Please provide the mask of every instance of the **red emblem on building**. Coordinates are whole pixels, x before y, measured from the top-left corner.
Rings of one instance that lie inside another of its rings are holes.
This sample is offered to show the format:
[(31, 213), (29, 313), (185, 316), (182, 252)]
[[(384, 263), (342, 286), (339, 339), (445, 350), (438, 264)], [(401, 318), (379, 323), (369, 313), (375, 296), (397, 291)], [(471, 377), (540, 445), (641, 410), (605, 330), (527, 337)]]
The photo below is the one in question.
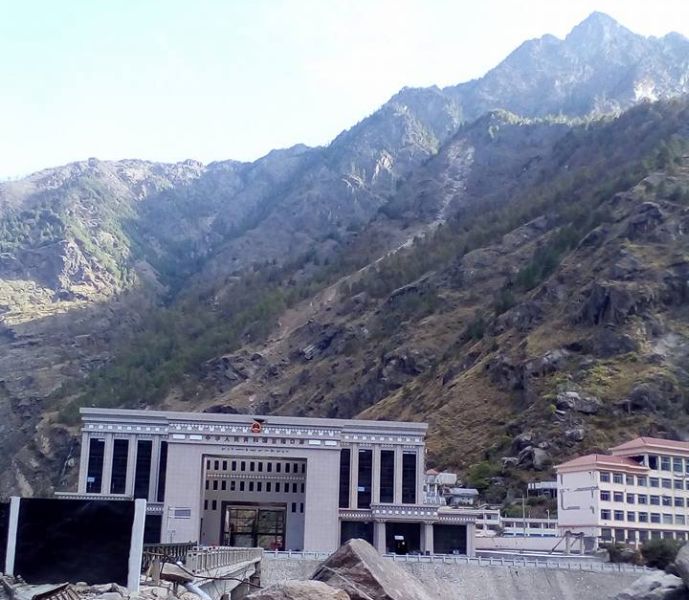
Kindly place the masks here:
[(252, 424), (250, 429), (252, 433), (257, 434), (261, 433), (262, 431), (262, 425), (259, 421), (254, 421)]

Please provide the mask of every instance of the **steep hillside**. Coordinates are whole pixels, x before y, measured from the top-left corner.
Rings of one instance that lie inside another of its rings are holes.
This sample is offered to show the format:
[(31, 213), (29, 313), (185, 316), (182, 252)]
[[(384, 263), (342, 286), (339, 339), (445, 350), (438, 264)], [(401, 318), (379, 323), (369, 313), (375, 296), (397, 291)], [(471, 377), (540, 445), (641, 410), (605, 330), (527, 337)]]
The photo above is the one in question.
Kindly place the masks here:
[[(673, 97), (686, 91), (689, 42), (677, 34), (658, 39), (638, 36), (596, 13), (560, 41), (550, 36), (526, 42), (484, 78), (450, 88), (403, 89), (381, 108), (322, 148), (297, 147), (273, 152), (251, 164), (229, 161), (205, 165), (192, 161), (171, 165), (132, 160), (113, 163), (94, 159), (40, 172), (22, 181), (0, 184), (0, 490), (44, 493), (69, 479), (79, 443), (74, 435), (79, 405), (144, 406), (367, 417), (398, 416), (431, 421), (432, 460), (463, 469), (487, 457), (493, 471), (504, 454), (512, 485), (533, 462), (535, 449), (512, 458), (511, 439), (520, 428), (533, 429), (532, 439), (554, 458), (616, 437), (604, 420), (627, 392), (617, 376), (614, 390), (580, 377), (586, 363), (601, 377), (601, 364), (623, 370), (633, 354), (659, 342), (656, 372), (672, 376), (675, 387), (660, 386), (658, 394), (683, 394), (681, 332), (659, 341), (661, 334), (628, 330), (625, 318), (600, 334), (596, 316), (571, 317), (573, 299), (617, 297), (618, 291), (595, 288), (589, 267), (605, 272), (622, 237), (615, 224), (640, 218), (633, 207), (656, 201), (663, 218), (678, 223), (676, 236), (658, 244), (680, 248), (684, 174), (680, 164), (686, 109), (684, 102), (645, 104), (616, 118), (610, 115), (646, 99)], [(592, 416), (574, 418), (557, 393), (577, 391), (598, 409)], [(633, 427), (665, 428), (677, 399), (647, 418), (628, 409)], [(659, 319), (669, 305), (660, 288), (651, 288), (645, 310)], [(632, 337), (627, 353), (602, 356), (601, 346)], [(557, 368), (536, 376), (531, 366), (553, 354)], [(603, 234), (607, 242), (585, 254), (582, 239)], [(555, 418), (568, 425), (574, 446), (562, 445)], [(572, 260), (584, 261), (582, 271), (567, 271)], [(672, 269), (670, 262), (644, 268)], [(667, 321), (679, 329), (679, 313)]]

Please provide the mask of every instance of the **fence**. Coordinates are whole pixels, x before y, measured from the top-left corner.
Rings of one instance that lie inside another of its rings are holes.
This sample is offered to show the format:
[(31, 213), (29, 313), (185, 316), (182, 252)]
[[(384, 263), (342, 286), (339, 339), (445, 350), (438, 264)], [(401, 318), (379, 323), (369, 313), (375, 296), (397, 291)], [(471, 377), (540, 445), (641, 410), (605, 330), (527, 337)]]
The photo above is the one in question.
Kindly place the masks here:
[(144, 544), (143, 549), (142, 573), (147, 572), (152, 562), (157, 559), (161, 562), (180, 562), (185, 563), (187, 559), (187, 554), (198, 546), (196, 542), (191, 543), (172, 543), (150, 544)]
[(247, 562), (257, 562), (261, 560), (263, 553), (262, 548), (242, 548), (220, 547), (218, 548), (209, 548), (193, 549), (188, 552), (185, 567), (195, 574), (207, 572)]
[[(409, 555), (383, 554), (385, 558), (398, 562), (413, 562), (467, 565), (487, 567), (497, 567), (501, 566), (514, 567), (552, 569), (575, 571), (618, 573), (644, 573), (654, 571), (647, 567), (622, 563), (608, 563), (591, 560), (586, 561), (569, 559), (560, 561), (556, 558), (541, 560), (537, 558), (471, 557), (460, 555)], [(331, 554), (320, 552), (292, 551), (266, 551), (263, 556), (267, 559), (280, 560), (294, 559), (299, 560), (325, 560)]]

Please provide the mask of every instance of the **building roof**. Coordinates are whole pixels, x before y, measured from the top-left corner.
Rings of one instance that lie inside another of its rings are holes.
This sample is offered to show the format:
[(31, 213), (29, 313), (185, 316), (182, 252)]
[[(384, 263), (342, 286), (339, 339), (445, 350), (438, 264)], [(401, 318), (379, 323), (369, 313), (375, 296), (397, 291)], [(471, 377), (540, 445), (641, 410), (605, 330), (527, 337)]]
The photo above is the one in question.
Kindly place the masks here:
[(666, 450), (681, 450), (689, 452), (689, 442), (687, 442), (642, 436), (638, 437), (610, 449), (614, 453), (625, 453), (628, 451), (653, 449)]
[(477, 489), (473, 488), (464, 488), (454, 487), (449, 490), (450, 495), (457, 496), (477, 496), (479, 493)]
[(625, 457), (600, 454), (590, 454), (570, 460), (555, 467), (558, 472), (573, 472), (587, 470), (601, 470), (612, 469), (624, 471), (644, 472), (648, 471), (647, 467)]

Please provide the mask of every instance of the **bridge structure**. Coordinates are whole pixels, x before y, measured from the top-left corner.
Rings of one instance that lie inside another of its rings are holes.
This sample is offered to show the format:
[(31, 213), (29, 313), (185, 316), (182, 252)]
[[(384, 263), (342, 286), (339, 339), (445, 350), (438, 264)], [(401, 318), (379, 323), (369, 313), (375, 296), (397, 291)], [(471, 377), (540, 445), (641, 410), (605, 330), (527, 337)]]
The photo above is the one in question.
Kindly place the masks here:
[(261, 564), (263, 553), (262, 548), (216, 547), (204, 547), (193, 544), (151, 544), (144, 547), (142, 566), (142, 585), (159, 584), (161, 580), (172, 582), (174, 586), (182, 585), (203, 598), (214, 600), (224, 597), (234, 600), (240, 600), (260, 586)]

